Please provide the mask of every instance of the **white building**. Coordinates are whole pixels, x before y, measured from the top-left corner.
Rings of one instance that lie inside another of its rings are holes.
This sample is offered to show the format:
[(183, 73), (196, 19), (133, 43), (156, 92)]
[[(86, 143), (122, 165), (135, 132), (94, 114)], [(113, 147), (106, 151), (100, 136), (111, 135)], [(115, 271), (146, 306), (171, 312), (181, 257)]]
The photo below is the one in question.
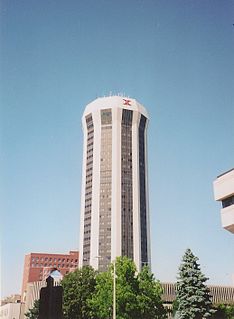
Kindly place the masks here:
[(217, 177), (213, 184), (214, 186), (214, 194), (215, 200), (220, 201), (222, 202), (221, 215), (221, 219), (223, 228), (224, 228), (232, 233), (234, 233), (234, 169), (232, 169), (228, 171)]
[(46, 287), (46, 282), (45, 280), (43, 281), (31, 282), (27, 283), (27, 288), (25, 296), (25, 303), (24, 314), (25, 314), (31, 309), (34, 307), (34, 303), (35, 301), (40, 299), (40, 292), (41, 288)]
[(111, 96), (97, 99), (86, 106), (82, 119), (84, 136), (83, 155), (83, 166), (81, 208), (80, 243), (80, 266), (88, 264), (101, 271), (106, 270), (108, 264), (118, 256), (127, 256), (133, 259), (139, 269), (145, 264), (150, 266), (150, 243), (149, 218), (147, 167), (147, 138), (146, 133), (148, 122), (148, 115), (146, 109), (134, 99), (118, 96)]
[(9, 304), (5, 304), (1, 306), (0, 307), (0, 318), (3, 319), (19, 319), (23, 318), (22, 304), (20, 303), (7, 303)]

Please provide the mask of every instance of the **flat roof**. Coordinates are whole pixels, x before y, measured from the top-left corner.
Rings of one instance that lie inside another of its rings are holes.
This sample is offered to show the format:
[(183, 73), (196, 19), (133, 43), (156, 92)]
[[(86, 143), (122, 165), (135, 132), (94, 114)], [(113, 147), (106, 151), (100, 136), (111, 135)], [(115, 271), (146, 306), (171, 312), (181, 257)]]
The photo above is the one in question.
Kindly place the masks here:
[(234, 168), (231, 169), (217, 176), (217, 178), (218, 178), (234, 170)]

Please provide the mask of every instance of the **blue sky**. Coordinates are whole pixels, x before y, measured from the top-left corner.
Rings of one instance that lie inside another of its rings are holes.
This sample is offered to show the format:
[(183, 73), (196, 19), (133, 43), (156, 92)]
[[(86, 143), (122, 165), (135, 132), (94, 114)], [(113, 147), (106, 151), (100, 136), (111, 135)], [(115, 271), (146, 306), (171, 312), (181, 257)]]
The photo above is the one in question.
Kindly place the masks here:
[(234, 236), (221, 228), (219, 203), (214, 202), (212, 184), (217, 175), (233, 167), (234, 153), (234, 2), (210, 0), (144, 0), (112, 1), (13, 0), (1, 2), (1, 109), (0, 113), (1, 123), (1, 222), (2, 296), (21, 291), (24, 255), (31, 252), (66, 252), (78, 248), (82, 149), (82, 135), (81, 118), (85, 105), (99, 96), (122, 92), (144, 104), (151, 116), (148, 134), (148, 148), (152, 252), (152, 267), (156, 277), (162, 281), (175, 281), (183, 252), (189, 247), (200, 258), (201, 268), (210, 279), (209, 283), (230, 285), (234, 270)]

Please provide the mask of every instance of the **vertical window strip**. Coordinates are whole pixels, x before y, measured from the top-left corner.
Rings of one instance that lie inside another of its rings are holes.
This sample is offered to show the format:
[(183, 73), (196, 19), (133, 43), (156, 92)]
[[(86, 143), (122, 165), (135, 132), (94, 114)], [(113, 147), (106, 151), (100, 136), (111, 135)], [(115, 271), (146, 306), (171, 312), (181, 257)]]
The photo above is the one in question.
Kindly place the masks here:
[(99, 265), (98, 269), (101, 271), (106, 271), (111, 259), (111, 216), (112, 212), (111, 209), (111, 205), (112, 173), (112, 116), (111, 109), (102, 109), (101, 112), (101, 132), (100, 169), (100, 180), (99, 221), (99, 250), (98, 254), (100, 257), (98, 260)]
[(92, 191), (93, 169), (93, 153), (94, 133), (94, 129), (92, 115), (90, 114), (86, 116), (87, 135), (87, 139), (86, 162), (86, 176), (85, 197), (85, 201), (84, 222), (83, 245), (83, 265), (89, 265), (90, 259), (91, 234), (91, 222), (92, 200)]
[(122, 255), (134, 259), (133, 252), (133, 191), (132, 168), (132, 125), (133, 111), (125, 109), (123, 109), (122, 112), (121, 138), (121, 221), (122, 237), (121, 241), (122, 247)]
[(143, 115), (141, 115), (139, 126), (139, 164), (140, 186), (140, 214), (141, 236), (141, 260), (142, 268), (144, 265), (148, 265), (148, 253), (147, 232), (147, 227), (148, 229), (147, 220), (146, 195), (146, 180), (145, 159), (145, 131), (147, 118)]

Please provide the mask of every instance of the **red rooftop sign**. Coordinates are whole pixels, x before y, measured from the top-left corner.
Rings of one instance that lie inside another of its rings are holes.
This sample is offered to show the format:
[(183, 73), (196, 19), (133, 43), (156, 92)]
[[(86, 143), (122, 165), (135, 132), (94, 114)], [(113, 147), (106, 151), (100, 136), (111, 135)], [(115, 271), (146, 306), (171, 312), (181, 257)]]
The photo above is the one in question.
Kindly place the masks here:
[(131, 106), (131, 100), (127, 99), (123, 99), (124, 103), (123, 101), (123, 105), (126, 105)]

